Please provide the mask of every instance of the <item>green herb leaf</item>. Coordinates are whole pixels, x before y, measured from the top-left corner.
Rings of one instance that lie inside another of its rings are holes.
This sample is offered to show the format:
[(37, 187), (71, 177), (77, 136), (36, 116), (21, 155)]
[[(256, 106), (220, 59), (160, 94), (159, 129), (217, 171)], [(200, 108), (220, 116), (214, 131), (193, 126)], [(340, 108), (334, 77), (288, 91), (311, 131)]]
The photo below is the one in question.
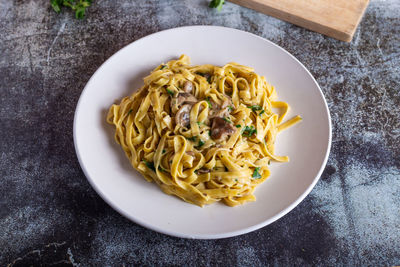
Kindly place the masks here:
[(206, 100), (209, 106), (209, 108), (212, 108), (212, 104), (210, 100), (210, 97), (207, 97)]
[(262, 110), (259, 114), (260, 117), (264, 112), (265, 114), (265, 110)]
[(199, 139), (198, 147), (202, 147), (205, 143), (203, 140)]
[(168, 66), (166, 65), (162, 65), (160, 68), (160, 70), (162, 70)]
[(203, 122), (197, 122), (197, 123), (199, 127), (202, 123)]
[(193, 136), (191, 137), (187, 137), (188, 140), (195, 142), (197, 140), (197, 136)]
[(145, 160), (143, 160), (143, 161), (148, 168), (154, 171), (155, 171), (154, 163), (153, 162), (149, 162)]
[(235, 125), (236, 128), (241, 128), (241, 125), (237, 124), (239, 125)]
[(228, 106), (229, 111), (232, 112), (234, 108), (232, 106)]
[(219, 11), (221, 11), (222, 7), (222, 5), (226, 2), (223, 0), (212, 0), (209, 5), (210, 8), (215, 8)]
[(54, 11), (58, 13), (61, 11), (62, 0), (51, 0), (51, 5)]
[(253, 127), (255, 126), (245, 126), (243, 130), (242, 135), (246, 137), (250, 137), (257, 133), (257, 130)]
[(76, 9), (75, 16), (78, 19), (83, 19), (85, 15), (85, 10), (86, 8), (84, 7), (80, 7)]
[(131, 108), (127, 114), (127, 116), (129, 116), (133, 110)]
[(162, 151), (163, 155), (166, 151), (164, 148)]
[(260, 110), (262, 110), (262, 107), (258, 105), (253, 105), (248, 107), (251, 109), (253, 110), (251, 111), (255, 111), (253, 112)]
[(51, 5), (54, 11), (58, 13), (61, 11), (61, 7), (64, 6), (69, 8), (74, 11), (75, 11), (75, 16), (77, 19), (81, 19), (85, 17), (86, 8), (90, 6), (92, 2), (92, 0), (50, 0)]
[(231, 123), (230, 119), (229, 118), (223, 117), (223, 120), (229, 123)]
[(211, 83), (211, 77), (210, 75), (207, 79), (207, 81), (210, 85)]
[(166, 89), (167, 93), (172, 96), (176, 95), (175, 94), (175, 92), (169, 89)]
[(257, 179), (261, 178), (261, 174), (259, 173), (260, 167), (256, 167), (254, 170), (252, 177), (253, 178)]
[(211, 136), (211, 130), (208, 131), (209, 136)]
[(168, 172), (160, 166), (159, 165), (158, 170), (164, 172)]

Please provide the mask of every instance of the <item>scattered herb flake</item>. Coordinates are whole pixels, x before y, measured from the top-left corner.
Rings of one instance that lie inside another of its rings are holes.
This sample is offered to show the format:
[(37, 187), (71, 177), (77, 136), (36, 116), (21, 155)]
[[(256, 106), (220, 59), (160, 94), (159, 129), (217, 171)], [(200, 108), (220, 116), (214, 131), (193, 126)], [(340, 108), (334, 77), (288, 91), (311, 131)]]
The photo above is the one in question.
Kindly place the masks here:
[(223, 117), (223, 120), (229, 123), (231, 123), (231, 120), (229, 118)]
[(153, 162), (149, 162), (145, 160), (143, 160), (143, 161), (148, 168), (154, 171), (155, 171), (154, 163)]
[(127, 114), (127, 116), (129, 116), (133, 110), (131, 108)]
[(164, 148), (162, 151), (163, 155), (166, 151)]
[(260, 167), (256, 167), (254, 170), (252, 177), (253, 178), (257, 179), (261, 178), (261, 174), (259, 173)]
[(265, 114), (265, 110), (262, 110), (259, 114), (260, 117), (264, 112)]
[(191, 137), (187, 137), (188, 140), (195, 142), (197, 140), (197, 136), (193, 136)]
[(171, 89), (166, 89), (167, 93), (172, 96), (176, 95), (175, 94), (174, 91), (170, 90)]
[(168, 66), (166, 65), (162, 65), (160, 68), (160, 70), (162, 70)]
[(262, 110), (262, 107), (258, 105), (254, 105), (247, 107), (253, 110), (251, 111), (255, 111), (253, 112), (260, 110)]
[(243, 130), (242, 135), (246, 137), (250, 137), (254, 135), (253, 134), (257, 133), (257, 130), (253, 127), (255, 126), (245, 126)]
[(210, 100), (210, 97), (207, 97), (206, 100), (210, 108), (212, 108), (212, 104)]
[(239, 124), (234, 126), (237, 128), (241, 128), (241, 125)]
[(232, 112), (234, 109), (232, 106), (228, 106), (229, 111)]
[(198, 147), (202, 147), (205, 143), (203, 140), (199, 139)]

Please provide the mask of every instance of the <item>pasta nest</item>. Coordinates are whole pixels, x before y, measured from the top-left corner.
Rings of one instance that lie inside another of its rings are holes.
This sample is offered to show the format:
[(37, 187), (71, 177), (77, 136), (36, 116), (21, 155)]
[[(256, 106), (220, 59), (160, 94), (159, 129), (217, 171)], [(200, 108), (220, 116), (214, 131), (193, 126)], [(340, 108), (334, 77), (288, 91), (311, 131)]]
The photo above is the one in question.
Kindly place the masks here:
[[(183, 54), (179, 59), (157, 66), (144, 80), (144, 86), (130, 96), (123, 98), (120, 103), (111, 106), (107, 116), (107, 122), (115, 126), (115, 141), (120, 144), (133, 167), (137, 170), (150, 182), (154, 181), (165, 193), (177, 196), (187, 202), (201, 206), (222, 200), (229, 207), (255, 200), (254, 191), (259, 184), (266, 180), (270, 173), (268, 166), (271, 161), (286, 162), (290, 159), (286, 156), (278, 156), (273, 153), (277, 133), (301, 120), (298, 115), (285, 123), (281, 123), (289, 110), (289, 104), (277, 100), (277, 94), (274, 87), (267, 83), (265, 78), (256, 74), (252, 68), (234, 63), (229, 63), (222, 67), (207, 65), (190, 66), (190, 58)], [(273, 108), (279, 109), (279, 114), (273, 112)]]

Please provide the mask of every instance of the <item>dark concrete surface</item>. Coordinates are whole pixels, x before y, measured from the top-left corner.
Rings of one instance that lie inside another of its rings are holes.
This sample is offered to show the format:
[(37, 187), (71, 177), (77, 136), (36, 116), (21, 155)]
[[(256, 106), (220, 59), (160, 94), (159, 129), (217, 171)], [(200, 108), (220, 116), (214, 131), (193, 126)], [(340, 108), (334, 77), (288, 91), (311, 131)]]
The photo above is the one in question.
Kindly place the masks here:
[[(153, 0), (115, 1), (95, 0), (85, 20), (76, 20), (71, 12), (53, 13), (47, 0), (0, 0), (0, 172), (0, 265), (21, 266), (31, 265), (82, 266), (172, 265), (273, 266), (387, 266), (400, 264), (400, 19), (400, 0), (372, 0), (352, 42), (344, 43), (229, 3), (225, 4), (221, 12), (209, 9), (205, 0), (157, 1)], [(178, 26), (200, 24), (228, 26), (251, 32), (275, 42), (296, 56), (314, 75), (322, 88), (330, 108), (333, 126), (333, 142), (328, 164), (319, 182), (309, 196), (290, 213), (271, 225), (246, 235), (220, 240), (189, 240), (170, 237), (143, 228), (129, 221), (110, 208), (94, 191), (86, 180), (75, 155), (72, 132), (74, 110), (83, 87), (95, 70), (111, 55), (127, 44), (151, 33)]]

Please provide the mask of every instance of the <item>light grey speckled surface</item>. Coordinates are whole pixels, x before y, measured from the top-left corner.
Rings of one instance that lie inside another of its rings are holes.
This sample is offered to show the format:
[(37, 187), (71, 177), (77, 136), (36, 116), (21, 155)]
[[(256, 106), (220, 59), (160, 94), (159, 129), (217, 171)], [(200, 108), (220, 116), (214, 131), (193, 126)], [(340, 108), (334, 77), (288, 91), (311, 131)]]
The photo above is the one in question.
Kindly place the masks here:
[[(207, 1), (200, 0), (164, 1), (110, 1), (98, 0), (89, 8), (86, 20), (76, 20), (70, 12), (55, 14), (46, 0), (0, 0), (0, 150), (1, 154), (0, 207), (0, 265), (51, 265), (80, 266), (97, 265), (120, 266), (133, 264), (156, 265), (185, 265), (300, 266), (375, 265), (386, 266), (400, 264), (400, 14), (400, 0), (372, 0), (352, 42), (344, 43), (232, 4), (228, 2), (220, 13), (207, 8)], [(104, 203), (87, 182), (76, 159), (72, 135), (72, 125), (75, 106), (85, 84), (97, 68), (111, 55), (127, 44), (151, 33), (178, 26), (199, 24), (227, 26), (251, 32), (275, 42), (297, 57), (317, 79), (326, 97), (331, 113), (333, 125), (333, 139), (331, 155), (321, 179), (308, 197), (290, 213), (276, 222), (257, 231), (238, 237), (210, 241), (177, 239), (153, 232), (128, 221)]]

